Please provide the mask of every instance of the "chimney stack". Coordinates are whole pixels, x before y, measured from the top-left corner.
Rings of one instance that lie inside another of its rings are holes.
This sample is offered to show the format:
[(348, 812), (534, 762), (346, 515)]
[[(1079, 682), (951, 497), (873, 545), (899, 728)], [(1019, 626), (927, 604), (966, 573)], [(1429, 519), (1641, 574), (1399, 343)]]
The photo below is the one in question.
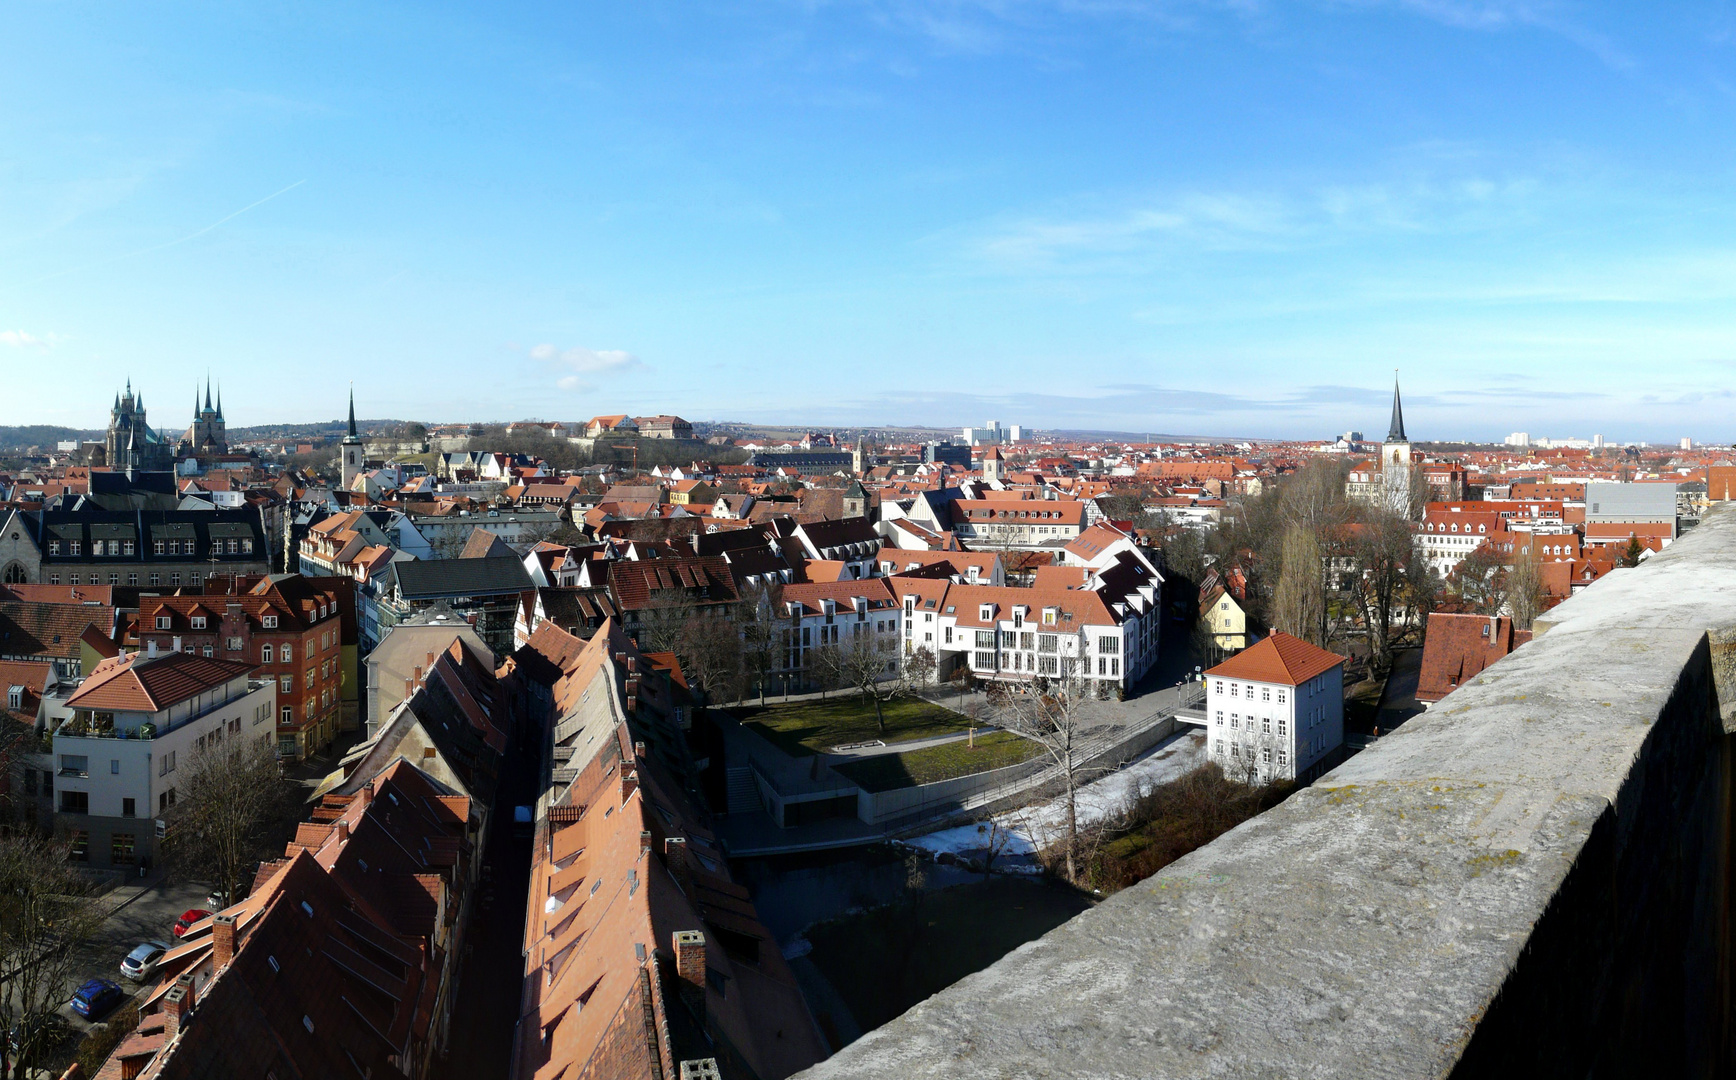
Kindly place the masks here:
[(621, 797), (623, 806), (637, 788), (636, 773), (629, 769), (623, 768), (621, 775)]
[(692, 870), (686, 837), (670, 837), (665, 839), (665, 864), (671, 875), (684, 895), (692, 896)]
[(192, 975), (188, 973), (178, 977), (175, 984), (164, 997), (165, 1024), (164, 1028), (165, 1042), (172, 1040), (180, 1030), (193, 1003)]
[(350, 826), (347, 820), (339, 819), (335, 824), (335, 830), (337, 838), (340, 844), (347, 842), (350, 835)]
[(147, 642), (147, 659), (156, 659), (158, 652), (158, 647), (155, 639), (152, 639)]
[(363, 808), (367, 807), (371, 804), (373, 793), (371, 783), (360, 788), (355, 797)]
[(182, 641), (181, 636), (177, 635), (172, 638), (172, 648), (174, 652), (179, 653), (182, 649)]
[(674, 932), (673, 939), (677, 975), (681, 982), (680, 990), (682, 999), (703, 1026), (706, 1018), (705, 985), (706, 981), (705, 937), (703, 932), (695, 930)]
[(213, 918), (213, 970), (219, 972), (233, 959), (235, 946), (235, 931), (236, 921), (233, 915), (219, 914)]

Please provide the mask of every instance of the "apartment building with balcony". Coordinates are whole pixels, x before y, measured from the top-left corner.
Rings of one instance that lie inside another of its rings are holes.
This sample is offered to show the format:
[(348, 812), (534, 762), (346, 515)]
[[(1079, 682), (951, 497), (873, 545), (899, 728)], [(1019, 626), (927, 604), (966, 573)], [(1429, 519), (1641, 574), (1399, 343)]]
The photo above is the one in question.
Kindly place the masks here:
[(125, 869), (154, 862), (166, 822), (172, 820), (183, 787), (205, 749), (236, 739), (275, 743), (276, 681), (250, 677), (256, 666), (252, 659), (228, 659), (179, 651), (159, 652), (148, 646), (146, 651), (102, 661), (68, 701), (73, 716), (53, 733), (51, 753), (55, 771), (55, 827), (72, 845), (72, 860), (92, 867)]

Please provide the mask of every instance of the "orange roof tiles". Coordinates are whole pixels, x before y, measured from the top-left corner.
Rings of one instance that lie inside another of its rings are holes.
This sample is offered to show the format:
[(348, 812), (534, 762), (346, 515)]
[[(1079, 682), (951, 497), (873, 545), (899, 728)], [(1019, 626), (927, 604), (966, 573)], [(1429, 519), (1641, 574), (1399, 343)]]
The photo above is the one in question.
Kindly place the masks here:
[(1320, 648), (1282, 632), (1276, 633), (1203, 673), (1210, 676), (1294, 686), (1299, 685), (1346, 662), (1347, 658)]

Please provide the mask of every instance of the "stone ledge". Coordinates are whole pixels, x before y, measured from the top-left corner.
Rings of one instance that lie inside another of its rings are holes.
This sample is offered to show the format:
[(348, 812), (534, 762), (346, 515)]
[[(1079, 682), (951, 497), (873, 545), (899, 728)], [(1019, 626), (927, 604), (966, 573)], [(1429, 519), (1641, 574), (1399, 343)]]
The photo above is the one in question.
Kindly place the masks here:
[(1612, 575), (1551, 613), (1538, 638), (1292, 799), (909, 1011), (801, 1076), (810, 1078), (1219, 1077), (1435, 1077), (1451, 1075), (1583, 1076), (1644, 1061), (1655, 1075), (1721, 1075), (1727, 1060), (1728, 949), (1724, 937), (1731, 808), (1723, 674), (1736, 621), (1736, 511), (1724, 510), (1638, 569)]

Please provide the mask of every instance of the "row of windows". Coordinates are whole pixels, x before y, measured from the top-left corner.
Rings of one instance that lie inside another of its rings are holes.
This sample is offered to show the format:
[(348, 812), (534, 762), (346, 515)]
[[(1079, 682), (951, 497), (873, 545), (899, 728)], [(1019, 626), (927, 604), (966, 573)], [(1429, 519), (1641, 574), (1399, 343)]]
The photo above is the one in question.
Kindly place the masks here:
[[(1232, 730), (1240, 730), (1242, 718), (1240, 714), (1231, 712), (1228, 718), (1228, 727)], [(1287, 718), (1281, 717), (1276, 720), (1276, 733), (1280, 736), (1287, 736)], [(1259, 717), (1263, 732), (1269, 734), (1273, 731), (1273, 717)], [(1219, 709), (1215, 715), (1215, 725), (1222, 727), (1225, 723), (1225, 712)], [(1249, 732), (1254, 729), (1256, 717), (1250, 714), (1246, 719)]]
[[(1256, 688), (1251, 684), (1228, 683), (1227, 688), (1224, 680), (1215, 680), (1214, 692), (1221, 695), (1226, 694), (1232, 698), (1244, 696), (1252, 701)], [(1271, 700), (1272, 688), (1263, 686), (1260, 689), (1260, 700), (1265, 701)], [(1287, 703), (1286, 689), (1280, 688), (1277, 691), (1277, 703), (1282, 704)]]
[[(74, 586), (85, 584), (96, 586), (104, 584), (103, 575), (95, 572), (89, 574), (88, 581), (84, 580), (79, 572), (73, 572), (68, 575), (67, 584)], [(204, 580), (205, 575), (200, 572), (190, 572), (187, 576), (187, 584), (194, 587), (200, 586)], [(169, 587), (178, 587), (182, 585), (182, 575), (179, 571), (167, 574)], [(149, 573), (148, 582), (151, 587), (159, 587), (164, 584), (163, 575), (159, 573)], [(108, 572), (106, 584), (116, 586), (121, 585), (121, 575), (117, 572)], [(140, 575), (136, 572), (128, 572), (126, 576), (126, 585), (138, 587)], [(56, 572), (49, 575), (49, 585), (62, 585), (61, 575)]]
[[(1232, 740), (1229, 744), (1229, 757), (1233, 760), (1242, 760), (1244, 747)], [(1274, 750), (1270, 747), (1260, 747), (1259, 752), (1261, 762), (1269, 765), (1273, 762)], [(1288, 755), (1286, 750), (1280, 748), (1275, 751), (1278, 766), (1288, 765)], [(1220, 739), (1214, 742), (1214, 755), (1222, 759), (1225, 752), (1225, 741)], [(1255, 760), (1255, 747), (1246, 747), (1246, 758), (1251, 762)]]
[[(92, 556), (135, 556), (136, 541), (129, 540), (92, 540), (90, 547)], [(157, 555), (198, 555), (196, 540), (157, 540), (153, 542), (153, 553)], [(209, 550), (209, 554), (251, 554), (255, 548), (252, 538), (212, 540)], [(72, 539), (63, 543), (69, 556), (82, 556), (82, 540)], [(50, 556), (62, 555), (63, 540), (51, 539), (47, 545)]]

